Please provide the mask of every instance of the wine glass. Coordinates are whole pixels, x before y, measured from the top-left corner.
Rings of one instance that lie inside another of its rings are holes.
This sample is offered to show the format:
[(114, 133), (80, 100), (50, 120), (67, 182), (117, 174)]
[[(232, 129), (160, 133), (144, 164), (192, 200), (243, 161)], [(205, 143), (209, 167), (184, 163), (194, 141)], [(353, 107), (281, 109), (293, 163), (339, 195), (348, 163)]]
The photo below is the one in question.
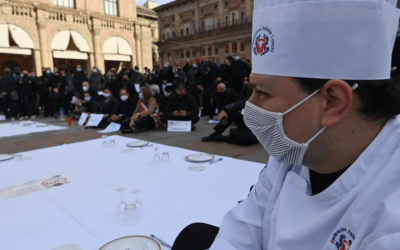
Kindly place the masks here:
[(162, 155), (162, 162), (165, 163), (169, 163), (170, 161), (169, 153), (167, 152), (163, 152)]
[(143, 214), (143, 208), (142, 204), (139, 200), (138, 195), (139, 192), (141, 192), (141, 189), (139, 188), (134, 188), (131, 192), (135, 194), (136, 199), (134, 203), (138, 212), (139, 216), (142, 216)]
[(115, 191), (118, 191), (120, 194), (120, 201), (117, 206), (116, 213), (117, 218), (119, 219), (123, 219), (125, 214), (125, 210), (126, 204), (123, 200), (123, 196), (122, 192), (126, 189), (126, 186), (120, 186), (116, 188), (115, 187)]
[(156, 147), (152, 149), (156, 150), (155, 151), (155, 155), (153, 157), (153, 162), (156, 163), (160, 163), (160, 156), (157, 151), (158, 147)]
[(104, 138), (103, 139), (102, 148), (108, 148), (109, 146), (109, 144), (107, 140), (107, 135), (104, 135), (100, 137)]
[(109, 147), (111, 148), (112, 147), (116, 147), (115, 139), (114, 141), (113, 139), (109, 141)]

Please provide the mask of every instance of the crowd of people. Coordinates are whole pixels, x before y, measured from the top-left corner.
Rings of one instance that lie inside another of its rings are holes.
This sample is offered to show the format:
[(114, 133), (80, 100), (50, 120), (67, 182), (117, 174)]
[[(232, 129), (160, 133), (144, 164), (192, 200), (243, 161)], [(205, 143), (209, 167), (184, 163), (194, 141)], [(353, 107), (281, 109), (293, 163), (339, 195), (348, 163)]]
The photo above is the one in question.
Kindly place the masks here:
[[(3, 69), (3, 75), (0, 79), (0, 112), (4, 113), (7, 119), (21, 120), (28, 119), (34, 120), (37, 116), (52, 117), (63, 120), (67, 116), (78, 120), (81, 113), (103, 114), (103, 118), (98, 127), (105, 128), (112, 122), (121, 124), (121, 133), (139, 133), (159, 129), (167, 129), (168, 120), (191, 121), (193, 131), (200, 117), (205, 116), (212, 118), (217, 115), (219, 122), (210, 135), (201, 139), (203, 142), (214, 141), (221, 141), (235, 144), (248, 145), (257, 143), (256, 139), (244, 123), (242, 113), (246, 100), (250, 97), (252, 90), (249, 84), (249, 76), (251, 72), (251, 65), (250, 61), (240, 57), (240, 53), (236, 53), (232, 56), (228, 56), (224, 64), (218, 65), (212, 56), (205, 61), (198, 57), (193, 61), (187, 60), (185, 65), (171, 66), (166, 62), (160, 70), (151, 70), (146, 67), (142, 73), (137, 65), (133, 69), (129, 69), (122, 63), (119, 71), (114, 67), (104, 74), (95, 66), (89, 76), (78, 64), (74, 75), (67, 69), (43, 68), (41, 76), (36, 76), (35, 72), (29, 72), (18, 67), (13, 68), (13, 72), (8, 68)], [(232, 128), (227, 136), (221, 135), (231, 124), (235, 124), (237, 128)]]

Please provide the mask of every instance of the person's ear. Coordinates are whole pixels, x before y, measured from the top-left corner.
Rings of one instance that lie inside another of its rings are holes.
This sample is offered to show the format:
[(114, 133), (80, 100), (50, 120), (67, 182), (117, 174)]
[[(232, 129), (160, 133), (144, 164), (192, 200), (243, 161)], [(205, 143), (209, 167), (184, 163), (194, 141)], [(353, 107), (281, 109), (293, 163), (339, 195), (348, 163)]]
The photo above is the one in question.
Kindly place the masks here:
[(325, 127), (329, 127), (333, 126), (342, 120), (348, 112), (352, 104), (353, 98), (353, 92), (350, 86), (345, 81), (334, 79), (329, 81), (321, 88), (320, 93), (322, 97), (322, 107), (321, 126)]

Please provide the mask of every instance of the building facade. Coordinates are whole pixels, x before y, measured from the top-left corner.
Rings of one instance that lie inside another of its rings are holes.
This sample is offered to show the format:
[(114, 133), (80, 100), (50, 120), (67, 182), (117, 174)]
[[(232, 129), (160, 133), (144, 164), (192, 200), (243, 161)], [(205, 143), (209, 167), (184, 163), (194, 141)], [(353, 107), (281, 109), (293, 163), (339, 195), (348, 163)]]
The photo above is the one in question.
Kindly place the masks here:
[(118, 68), (121, 63), (126, 63), (131, 67), (137, 65), (142, 69), (146, 67), (153, 68), (153, 64), (157, 63), (158, 57), (154, 42), (158, 41), (158, 25), (156, 13), (149, 8), (137, 6), (135, 0), (9, 0), (0, 2), (0, 75), (5, 67), (12, 68), (16, 66), (32, 71), (41, 72), (41, 67), (56, 67), (60, 69), (68, 69), (74, 72), (79, 63), (87, 72), (95, 65), (104, 73), (112, 67)]
[(239, 52), (243, 58), (251, 59), (252, 10), (253, 11), (254, 0), (178, 0), (155, 8), (159, 19), (159, 33), (158, 52), (160, 56), (160, 63), (167, 62), (173, 65), (185, 64), (188, 59), (192, 61), (196, 57), (200, 57), (204, 60), (209, 57), (213, 57), (217, 63), (224, 63), (227, 56), (231, 55), (235, 52)]

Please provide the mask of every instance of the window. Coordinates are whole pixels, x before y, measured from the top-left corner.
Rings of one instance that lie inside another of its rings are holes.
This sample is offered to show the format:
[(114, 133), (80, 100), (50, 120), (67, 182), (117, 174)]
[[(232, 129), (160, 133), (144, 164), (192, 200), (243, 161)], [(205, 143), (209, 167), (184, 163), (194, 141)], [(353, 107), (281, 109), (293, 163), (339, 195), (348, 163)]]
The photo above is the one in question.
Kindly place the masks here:
[(74, 0), (53, 0), (53, 4), (60, 6), (71, 8), (74, 8)]
[(218, 5), (216, 3), (215, 8), (216, 11), (218, 9)]
[(241, 43), (240, 41), (240, 51), (245, 51), (245, 44), (243, 40)]
[(184, 32), (183, 33), (183, 28), (181, 28), (180, 32), (181, 30), (181, 36), (183, 36)]
[(232, 45), (232, 52), (237, 52), (238, 51), (237, 48), (237, 42), (233, 42)]
[(242, 12), (241, 15), (241, 24), (244, 24), (245, 22), (245, 18), (244, 14), (246, 13)]
[(165, 33), (162, 33), (162, 37), (164, 41), (165, 39)]
[(202, 50), (201, 53), (202, 56), (206, 56), (205, 50)]
[(170, 39), (169, 34), (169, 32), (167, 32), (167, 40), (169, 40)]
[(229, 53), (230, 52), (229, 45), (227, 42), (225, 45), (225, 53)]
[(208, 56), (211, 56), (212, 54), (212, 48), (207, 48), (208, 52)]
[(181, 59), (185, 58), (184, 57), (184, 54), (182, 52), (181, 54)]
[(172, 59), (172, 57), (170, 53), (168, 53), (168, 61), (170, 62)]
[(190, 51), (186, 51), (186, 58), (188, 58), (189, 60), (190, 56)]
[(196, 51), (193, 51), (193, 57), (196, 57)]
[(189, 35), (189, 28), (187, 26), (186, 31), (186, 35)]
[(229, 17), (227, 16), (225, 16), (225, 26), (228, 26)]
[(233, 12), (232, 15), (232, 25), (234, 25), (236, 21), (236, 15), (235, 14), (237, 13)]
[(175, 31), (172, 31), (172, 38), (175, 38)]
[(225, 7), (228, 7), (228, 2), (225, 2)]
[(118, 15), (117, 8), (117, 0), (103, 0), (103, 3), (104, 13), (108, 15), (114, 15), (114, 16)]
[(215, 48), (214, 50), (214, 54), (217, 55), (219, 54), (219, 52), (218, 48)]

